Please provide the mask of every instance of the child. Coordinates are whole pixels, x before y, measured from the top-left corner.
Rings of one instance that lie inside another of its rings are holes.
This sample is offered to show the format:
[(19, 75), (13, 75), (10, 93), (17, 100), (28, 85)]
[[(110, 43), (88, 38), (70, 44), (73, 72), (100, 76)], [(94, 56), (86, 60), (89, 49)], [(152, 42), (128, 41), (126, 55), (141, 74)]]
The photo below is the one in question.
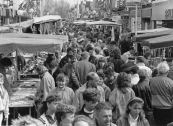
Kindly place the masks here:
[(0, 73), (0, 126), (2, 124), (3, 116), (3, 112), (5, 116), (6, 121), (7, 119), (8, 121), (9, 111), (9, 96), (6, 90), (3, 85), (4, 81), (4, 77), (3, 74)]
[(142, 109), (144, 104), (144, 102), (141, 98), (135, 97), (131, 99), (128, 103), (126, 107), (126, 111), (124, 116), (120, 117), (117, 121), (117, 126), (149, 126), (149, 124), (145, 117), (145, 116)]
[(100, 86), (104, 89), (105, 93), (105, 101), (109, 102), (107, 101), (109, 101), (109, 97), (111, 92), (110, 88), (104, 84), (104, 80), (105, 76), (103, 72), (100, 71), (98, 72), (97, 73), (99, 77), (100, 81), (99, 84), (98, 82), (99, 86)]

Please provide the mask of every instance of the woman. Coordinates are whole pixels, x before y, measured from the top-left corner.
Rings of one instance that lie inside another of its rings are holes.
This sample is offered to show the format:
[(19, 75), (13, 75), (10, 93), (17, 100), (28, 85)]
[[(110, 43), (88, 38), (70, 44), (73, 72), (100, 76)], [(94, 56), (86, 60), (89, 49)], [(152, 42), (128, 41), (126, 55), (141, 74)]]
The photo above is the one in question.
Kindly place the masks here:
[(135, 97), (135, 94), (133, 90), (129, 87), (130, 85), (130, 80), (131, 82), (130, 76), (126, 73), (122, 72), (118, 75), (117, 80), (117, 86), (115, 86), (115, 89), (111, 92), (110, 96), (109, 101), (111, 104), (113, 108), (113, 112), (116, 112), (113, 115), (113, 122), (116, 122), (118, 118), (120, 118), (125, 112), (126, 106), (128, 102), (131, 98)]
[(92, 126), (93, 123), (89, 117), (83, 115), (80, 115), (76, 116), (73, 122), (73, 126)]
[(56, 78), (57, 87), (52, 90), (49, 94), (50, 95), (55, 95), (59, 96), (62, 100), (62, 103), (69, 105), (73, 105), (75, 96), (74, 93), (74, 92), (71, 88), (67, 87), (67, 85), (69, 82), (69, 81), (68, 77), (63, 74), (59, 74)]
[(117, 120), (117, 126), (149, 126), (149, 124), (147, 120), (146, 121), (145, 116), (142, 109), (144, 102), (141, 98), (135, 97), (136, 98), (132, 98), (128, 103), (126, 109), (125, 115), (124, 115), (120, 118)]
[(45, 102), (43, 102), (43, 104), (40, 110), (40, 113), (41, 115), (38, 120), (40, 120), (43, 124), (45, 126), (57, 126), (58, 123), (57, 122), (56, 115), (55, 117), (56, 108), (58, 104), (58, 102), (61, 100), (58, 96), (52, 95), (47, 97)]
[(104, 66), (107, 62), (107, 59), (103, 57), (100, 57), (98, 60), (96, 67), (97, 72), (98, 71), (102, 70), (103, 71)]
[(74, 119), (76, 108), (75, 110), (74, 106), (64, 105), (66, 104), (61, 104), (57, 106), (56, 113), (56, 117), (58, 122), (58, 126), (72, 126), (72, 123)]
[(118, 73), (120, 73), (121, 69), (121, 65), (125, 63), (123, 59), (121, 59), (121, 52), (119, 48), (117, 48), (113, 50), (110, 55), (112, 55), (112, 59), (111, 57), (108, 61), (113, 63), (114, 65), (114, 71)]

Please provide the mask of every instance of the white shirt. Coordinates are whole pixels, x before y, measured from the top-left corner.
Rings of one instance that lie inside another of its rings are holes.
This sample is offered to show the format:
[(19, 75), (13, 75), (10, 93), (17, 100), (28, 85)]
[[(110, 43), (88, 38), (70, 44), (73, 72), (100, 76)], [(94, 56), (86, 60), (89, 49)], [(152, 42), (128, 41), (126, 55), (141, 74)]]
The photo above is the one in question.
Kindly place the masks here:
[(129, 121), (130, 126), (137, 126), (138, 117), (139, 117), (138, 115), (136, 119), (133, 119), (131, 115), (129, 113), (128, 119), (128, 123)]

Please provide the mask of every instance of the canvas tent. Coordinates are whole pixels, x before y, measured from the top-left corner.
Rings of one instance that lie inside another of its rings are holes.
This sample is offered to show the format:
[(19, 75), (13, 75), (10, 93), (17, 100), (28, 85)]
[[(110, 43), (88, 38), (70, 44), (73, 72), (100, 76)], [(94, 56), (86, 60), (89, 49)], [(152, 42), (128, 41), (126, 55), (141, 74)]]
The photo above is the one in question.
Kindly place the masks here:
[(122, 25), (120, 24), (115, 22), (107, 21), (95, 21), (91, 22), (86, 22), (87, 25), (105, 25), (109, 26), (118, 25)]
[(136, 37), (136, 42), (141, 42), (147, 39), (155, 38), (168, 35), (173, 34), (173, 30), (171, 28), (170, 30), (166, 30), (158, 32), (149, 33), (138, 35)]
[(21, 33), (6, 33), (8, 34), (4, 34), (0, 35), (0, 36), (8, 38), (23, 38), (28, 39), (28, 38), (43, 39), (43, 38), (46, 39), (52, 39), (63, 40), (63, 42), (68, 42), (68, 36), (64, 35), (47, 35), (35, 34)]
[(27, 20), (29, 21), (24, 21), (20, 23), (16, 23), (7, 25), (5, 26), (12, 28), (17, 28), (22, 27), (20, 28), (25, 28), (29, 27), (33, 24), (34, 20)]
[(49, 52), (53, 52), (59, 47), (57, 47), (58, 45), (61, 49), (62, 48), (63, 42), (63, 40), (51, 39), (43, 39), (27, 38), (28, 39), (24, 38), (14, 38), (0, 37), (0, 52), (3, 53), (10, 53), (15, 51), (19, 51), (29, 53), (35, 53), (43, 51)]
[(168, 36), (164, 36), (150, 39), (145, 40), (140, 44), (143, 46), (147, 46), (151, 48), (152, 49), (158, 48), (169, 47), (173, 46), (173, 35), (166, 35)]

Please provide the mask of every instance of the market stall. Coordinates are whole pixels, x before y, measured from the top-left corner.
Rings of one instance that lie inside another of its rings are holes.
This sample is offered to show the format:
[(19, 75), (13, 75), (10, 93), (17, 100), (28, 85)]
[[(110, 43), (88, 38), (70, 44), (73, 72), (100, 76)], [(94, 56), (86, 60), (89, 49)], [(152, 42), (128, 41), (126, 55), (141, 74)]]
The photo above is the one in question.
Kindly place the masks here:
[(0, 37), (7, 38), (23, 38), (28, 39), (26, 38), (40, 39), (44, 39), (42, 38), (47, 39), (52, 39), (63, 40), (63, 44), (64, 42), (68, 42), (68, 36), (64, 35), (47, 35), (35, 34), (21, 33), (15, 34), (17, 33), (8, 33), (0, 35)]
[(136, 36), (135, 41), (138, 42), (142, 42), (144, 40), (148, 39), (155, 38), (168, 35), (173, 34), (173, 30), (171, 29), (169, 30), (168, 28), (166, 31), (166, 29), (163, 31), (155, 32), (151, 33), (141, 34)]
[[(0, 52), (3, 53), (7, 54), (12, 52), (17, 51), (28, 53), (35, 53), (43, 51), (50, 52), (54, 52), (58, 49), (56, 47), (62, 48), (63, 44), (66, 41), (62, 39), (51, 39), (45, 36), (46, 39), (41, 39), (45, 37), (42, 36), (42, 38), (36, 38), (19, 37), (17, 38), (18, 35), (20, 36), (22, 34), (16, 34), (17, 35), (11, 34), (10, 33), (11, 37), (8, 37), (7, 34), (4, 34), (0, 36)], [(10, 104), (9, 107), (13, 114), (13, 119), (16, 118), (16, 109), (18, 114), (19, 113), (18, 110), (22, 110), (22, 112), (24, 112), (23, 109), (27, 111), (25, 111), (26, 113), (29, 108), (29, 112), (26, 114), (32, 114), (31, 111), (32, 110), (34, 109), (34, 99), (31, 98), (36, 94), (36, 90), (39, 86), (39, 83), (40, 79), (38, 77), (37, 82), (35, 78), (29, 78), (31, 79), (26, 79), (21, 82), (22, 81), (17, 81), (12, 84), (13, 95), (10, 100)], [(16, 37), (16, 38), (14, 37), (15, 35)]]
[(108, 26), (121, 25), (121, 24), (114, 22), (109, 21), (105, 21), (101, 20), (102, 21), (96, 21), (90, 22), (86, 22), (86, 25), (104, 25)]
[(160, 37), (149, 39), (145, 39), (147, 40), (142, 41), (141, 45), (143, 46), (147, 46), (151, 49), (162, 48), (166, 47), (170, 47), (173, 46), (173, 35), (171, 34), (172, 35), (168, 35)]
[(25, 28), (30, 27), (34, 22), (33, 18), (32, 20), (22, 21), (24, 22), (17, 23), (6, 25), (6, 27), (13, 28), (20, 28), (18, 27)]

